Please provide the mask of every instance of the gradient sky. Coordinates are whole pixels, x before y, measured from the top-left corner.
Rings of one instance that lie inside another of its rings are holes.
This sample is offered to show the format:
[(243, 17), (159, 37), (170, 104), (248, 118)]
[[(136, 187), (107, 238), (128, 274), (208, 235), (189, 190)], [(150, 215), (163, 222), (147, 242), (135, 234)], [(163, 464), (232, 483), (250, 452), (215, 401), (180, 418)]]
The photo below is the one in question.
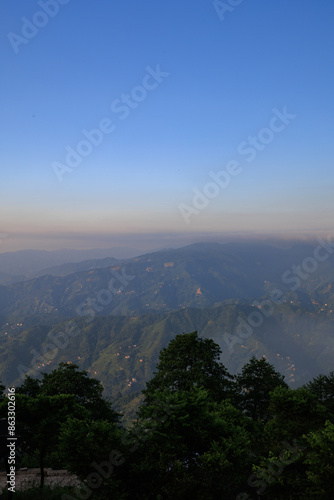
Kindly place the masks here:
[[(334, 207), (334, 99), (334, 3), (330, 0), (251, 0), (218, 12), (213, 1), (171, 0), (167, 2), (149, 0), (120, 2), (84, 0), (19, 1), (3, 0), (0, 5), (1, 30), (0, 59), (2, 65), (1, 88), (1, 129), (0, 140), (1, 186), (0, 252), (29, 248), (51, 249), (111, 246), (115, 242), (136, 245), (136, 235), (150, 247), (198, 237), (206, 233), (307, 234), (332, 232)], [(84, 137), (82, 131), (96, 129), (102, 121), (114, 130), (103, 134), (100, 144), (93, 146), (77, 167), (57, 176), (54, 170), (55, 161), (66, 167), (66, 147), (76, 149)], [(233, 160), (237, 166), (225, 186), (212, 185), (210, 174), (226, 170)], [(159, 81), (145, 75), (158, 66), (164, 74)], [(272, 117), (286, 109), (290, 118), (283, 124)], [(213, 197), (199, 200), (196, 193), (210, 190)], [(123, 108), (119, 108), (126, 95), (134, 95)], [(255, 136), (256, 145), (248, 146)], [(143, 81), (151, 87), (143, 90)], [(267, 130), (273, 122), (275, 131)]]

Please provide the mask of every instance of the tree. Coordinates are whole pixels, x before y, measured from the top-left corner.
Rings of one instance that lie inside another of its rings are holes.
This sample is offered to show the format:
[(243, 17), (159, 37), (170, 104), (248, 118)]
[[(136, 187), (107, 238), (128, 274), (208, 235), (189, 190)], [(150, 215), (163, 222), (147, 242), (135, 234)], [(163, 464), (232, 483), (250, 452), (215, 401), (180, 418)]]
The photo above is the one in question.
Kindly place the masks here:
[[(125, 460), (124, 456), (127, 452), (124, 438), (123, 440), (124, 431), (116, 423), (101, 420), (95, 421), (88, 419), (81, 420), (81, 419), (70, 417), (61, 425), (60, 440), (60, 451), (64, 459), (67, 469), (76, 474), (82, 481), (86, 480), (86, 498), (90, 497), (92, 493), (96, 495), (99, 500), (113, 498), (122, 498), (119, 491), (122, 487), (119, 477), (119, 469)], [(125, 477), (123, 482), (125, 486), (129, 479)]]
[(167, 388), (170, 392), (190, 390), (195, 387), (201, 387), (205, 388), (214, 400), (219, 401), (231, 394), (232, 384), (232, 377), (221, 362), (219, 362), (221, 351), (220, 347), (211, 339), (203, 339), (199, 337), (196, 331), (191, 333), (185, 333), (178, 335), (170, 341), (169, 345), (160, 352), (158, 366), (153, 378), (147, 384), (146, 388), (143, 392), (145, 396), (144, 404), (148, 404), (156, 395), (156, 391), (162, 392)]
[(310, 391), (310, 392), (316, 396), (317, 400), (327, 408), (330, 413), (332, 418), (334, 413), (334, 373), (333, 371), (326, 375), (320, 374), (320, 375), (304, 386)]
[(327, 420), (325, 427), (315, 432), (309, 433), (306, 437), (307, 444), (309, 445), (308, 451), (306, 455), (305, 463), (308, 467), (306, 473), (308, 479), (309, 485), (308, 491), (314, 495), (314, 499), (319, 493), (323, 496), (321, 498), (334, 498), (334, 423)]
[(327, 421), (324, 427), (303, 436), (303, 444), (299, 445), (295, 442), (283, 448), (280, 454), (269, 453), (269, 458), (262, 460), (261, 465), (254, 467), (255, 477), (253, 486), (259, 488), (259, 492), (270, 498), (274, 498), (278, 500), (284, 500), (288, 498), (313, 498), (324, 500), (334, 498), (334, 423)]
[(41, 381), (37, 379), (35, 379), (30, 376), (26, 375), (26, 376), (22, 384), (16, 389), (16, 393), (18, 394), (22, 394), (33, 397), (37, 397), (40, 393), (41, 389)]
[(270, 415), (269, 405), (270, 401), (270, 394), (275, 388), (280, 386), (286, 388), (289, 386), (284, 382), (284, 377), (264, 358), (258, 359), (254, 356), (243, 366), (241, 374), (237, 375), (236, 380), (238, 406), (244, 411), (246, 415), (256, 420), (265, 422), (269, 419)]
[(278, 387), (271, 393), (270, 404), (270, 411), (273, 417), (267, 423), (265, 427), (265, 432), (266, 438), (271, 444), (273, 452), (279, 451), (280, 443), (284, 441), (292, 442), (295, 439), (303, 441), (303, 435), (319, 429), (325, 424), (327, 413), (326, 407), (318, 403), (316, 396), (307, 389), (302, 387), (293, 390), (289, 388), (282, 387)]
[(63, 395), (65, 394), (51, 396), (40, 394), (35, 397), (22, 394), (16, 394), (16, 423), (18, 431), (25, 445), (26, 450), (31, 456), (34, 452), (38, 453), (41, 476), (41, 488), (44, 484), (44, 468), (46, 455), (57, 448), (59, 438), (60, 426), (70, 415), (83, 419), (88, 417), (88, 411), (77, 403), (73, 395)]
[(37, 452), (41, 471), (41, 487), (44, 483), (44, 464), (47, 456), (49, 461), (52, 451), (55, 457), (58, 463), (60, 456), (58, 452), (60, 426), (70, 417), (80, 420), (88, 420), (94, 422), (107, 420), (112, 423), (117, 423), (119, 415), (111, 407), (110, 403), (102, 398), (103, 386), (97, 379), (89, 378), (87, 371), (80, 371), (77, 365), (62, 363), (49, 374), (44, 373), (41, 381), (28, 376), (17, 390), (17, 402), (16, 406), (18, 426), (26, 445), (26, 450), (31, 456)]
[(80, 371), (78, 365), (74, 364), (60, 363), (58, 367), (49, 374), (43, 373), (41, 385), (41, 394), (50, 396), (60, 394), (73, 394), (76, 402), (88, 410), (93, 420), (103, 420), (118, 421), (119, 415), (111, 407), (110, 403), (103, 399), (102, 395), (103, 391), (103, 386), (99, 380), (89, 377), (87, 371)]
[(137, 494), (139, 498), (156, 498), (160, 494), (165, 498), (234, 498), (239, 484), (251, 468), (250, 450), (251, 436), (249, 419), (243, 415), (241, 411), (233, 407), (230, 401), (233, 396), (233, 378), (219, 360), (221, 352), (219, 346), (210, 339), (201, 339), (196, 332), (178, 335), (160, 353), (156, 372), (144, 391), (144, 401), (138, 413), (138, 421), (133, 431), (144, 437), (138, 450), (135, 454), (128, 475), (133, 478), (133, 489), (130, 494), (131, 499)]
[(144, 437), (137, 452), (135, 452), (128, 476), (132, 478), (132, 489), (128, 498), (156, 498), (160, 494), (165, 498), (181, 499), (188, 498), (194, 499), (213, 498), (235, 498), (238, 486), (251, 467), (250, 450), (250, 434), (247, 430), (248, 419), (227, 400), (218, 402), (213, 400), (208, 390), (196, 385), (186, 390), (157, 391), (151, 403), (143, 408), (135, 430), (137, 435)]

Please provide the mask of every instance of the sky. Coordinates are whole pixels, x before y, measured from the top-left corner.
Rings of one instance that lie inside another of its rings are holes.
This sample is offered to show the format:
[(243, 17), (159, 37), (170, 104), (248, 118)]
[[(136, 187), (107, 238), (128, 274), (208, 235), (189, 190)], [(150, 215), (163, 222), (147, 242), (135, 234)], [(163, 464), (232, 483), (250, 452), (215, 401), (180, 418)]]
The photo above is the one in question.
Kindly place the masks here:
[(0, 253), (20, 249), (101, 248), (124, 244), (145, 249), (231, 235), (280, 235), (286, 238), (333, 234), (334, 188), (334, 99), (334, 3), (330, 0), (281, 0), (171, 1), (130, 0), (126, 2), (62, 0), (3, 0), (0, 4), (0, 59), (2, 67), (0, 86), (0, 154), (1, 176), (0, 211)]

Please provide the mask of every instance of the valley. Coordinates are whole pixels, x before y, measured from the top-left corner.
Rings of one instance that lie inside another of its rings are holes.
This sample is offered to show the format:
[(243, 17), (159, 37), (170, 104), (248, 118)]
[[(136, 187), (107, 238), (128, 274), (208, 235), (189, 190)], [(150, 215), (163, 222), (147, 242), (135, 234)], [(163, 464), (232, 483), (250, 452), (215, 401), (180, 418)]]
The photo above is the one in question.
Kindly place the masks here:
[(213, 339), (222, 349), (221, 360), (231, 373), (236, 373), (253, 356), (263, 356), (283, 374), (291, 387), (300, 386), (320, 373), (331, 371), (334, 351), (334, 295), (333, 291), (334, 269), (331, 259), (320, 263), (308, 279), (301, 280), (298, 287), (287, 286), (282, 277), (293, 266), (303, 262), (312, 252), (312, 245), (300, 245), (285, 249), (264, 245), (240, 245), (197, 244), (175, 250), (161, 251), (115, 262), (104, 268), (99, 266), (105, 261), (91, 263), (91, 268), (61, 276), (47, 275), (0, 288), (0, 378), (3, 383), (20, 385), (26, 375), (37, 376), (41, 372), (51, 371), (61, 362), (77, 364), (103, 383), (105, 396), (128, 416), (132, 415), (146, 382), (153, 374), (160, 350), (179, 333), (197, 330), (200, 336)]

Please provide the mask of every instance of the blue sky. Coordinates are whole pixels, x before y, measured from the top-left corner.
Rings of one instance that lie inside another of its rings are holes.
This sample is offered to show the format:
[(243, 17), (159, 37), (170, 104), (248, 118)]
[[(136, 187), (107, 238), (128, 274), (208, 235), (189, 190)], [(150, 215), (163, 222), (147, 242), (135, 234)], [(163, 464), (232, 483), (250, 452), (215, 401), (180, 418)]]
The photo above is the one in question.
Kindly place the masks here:
[[(2, 63), (0, 160), (1, 164), (1, 187), (0, 252), (29, 248), (53, 249), (109, 246), (116, 242), (148, 247), (199, 240), (207, 234), (219, 236), (226, 233), (309, 235), (333, 231), (334, 85), (334, 4), (328, 0), (233, 1), (215, 2), (205, 0), (160, 2), (149, 0), (124, 2), (63, 0), (13, 2), (5, 0), (0, 3), (1, 30), (0, 59)], [(210, 175), (227, 170), (231, 161), (235, 168), (224, 186), (215, 183)], [(66, 161), (67, 148), (81, 153), (76, 167)], [(106, 128), (97, 135), (88, 134), (102, 125)]]

